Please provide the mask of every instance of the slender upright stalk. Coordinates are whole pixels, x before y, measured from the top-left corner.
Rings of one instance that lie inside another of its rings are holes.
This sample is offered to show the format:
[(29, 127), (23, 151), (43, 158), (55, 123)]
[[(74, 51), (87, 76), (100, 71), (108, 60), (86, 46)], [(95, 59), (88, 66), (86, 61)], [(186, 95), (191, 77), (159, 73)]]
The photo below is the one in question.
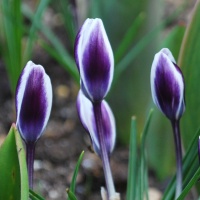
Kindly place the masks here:
[(199, 135), (198, 146), (198, 150), (199, 162), (200, 164), (200, 137)]
[(174, 138), (176, 154), (176, 163), (177, 167), (176, 178), (176, 188), (175, 199), (177, 199), (181, 193), (182, 191), (182, 153), (181, 140), (180, 133), (179, 120), (171, 120), (173, 130), (174, 134)]
[(109, 198), (114, 196), (116, 192), (115, 193), (115, 189), (112, 174), (110, 166), (109, 158), (108, 153), (106, 147), (106, 145), (103, 130), (103, 124), (102, 115), (101, 106), (101, 102), (97, 102), (99, 103), (93, 103), (94, 109), (95, 118), (98, 135), (100, 145), (101, 153), (101, 158), (102, 160), (104, 173), (106, 184), (107, 189)]
[(29, 181), (29, 188), (32, 189), (33, 189), (33, 176), (34, 168), (33, 170), (34, 163), (35, 147), (35, 143), (26, 143), (26, 158), (28, 171)]

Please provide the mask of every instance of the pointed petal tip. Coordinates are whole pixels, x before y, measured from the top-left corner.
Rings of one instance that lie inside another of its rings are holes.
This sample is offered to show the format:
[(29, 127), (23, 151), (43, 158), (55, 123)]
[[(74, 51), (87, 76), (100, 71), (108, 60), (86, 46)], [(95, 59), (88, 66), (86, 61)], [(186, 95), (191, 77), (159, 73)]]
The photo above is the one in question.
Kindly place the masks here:
[(168, 48), (163, 48), (163, 50), (162, 48), (160, 52), (164, 53), (166, 56), (167, 54), (167, 56), (171, 61), (172, 62), (176, 64), (176, 62), (171, 52)]

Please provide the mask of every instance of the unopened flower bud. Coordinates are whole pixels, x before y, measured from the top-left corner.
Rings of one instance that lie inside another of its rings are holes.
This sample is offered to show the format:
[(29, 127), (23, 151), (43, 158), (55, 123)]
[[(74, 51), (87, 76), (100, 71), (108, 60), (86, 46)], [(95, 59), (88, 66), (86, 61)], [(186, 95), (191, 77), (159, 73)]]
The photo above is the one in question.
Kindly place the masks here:
[(48, 75), (46, 74), (44, 69), (41, 65), (37, 65), (30, 61), (29, 61), (23, 70), (19, 79), (16, 91), (16, 99), (15, 97), (16, 105), (17, 120), (16, 123), (17, 127), (22, 137), (26, 143), (35, 143), (42, 134), (47, 124), (50, 115), (52, 104), (52, 87), (50, 79)]
[(81, 83), (81, 87), (84, 94), (93, 102), (100, 101), (105, 97), (108, 92), (110, 88), (113, 77), (114, 65), (114, 58), (112, 50), (105, 30), (103, 25), (102, 20), (97, 18), (98, 19), (87, 19), (84, 23), (79, 32), (76, 38), (75, 45), (75, 59), (80, 75)]
[[(99, 138), (96, 125), (95, 118), (93, 105), (89, 99), (85, 97), (85, 96), (81, 90), (80, 89), (77, 99), (77, 108), (80, 120), (84, 127), (87, 132), (89, 133), (92, 143), (94, 149), (97, 154), (100, 155), (101, 153), (99, 141)], [(105, 100), (104, 99), (101, 103), (102, 119), (103, 135), (106, 145), (106, 149), (108, 154), (110, 155), (114, 148), (116, 137), (116, 131), (115, 120), (112, 112), (109, 106)]]
[(175, 62), (175, 61), (169, 49), (165, 48), (159, 52), (155, 55), (152, 66), (151, 71), (151, 85), (152, 97), (154, 102), (159, 109), (171, 120), (179, 120), (180, 118), (183, 114), (185, 110), (184, 93), (184, 79), (182, 73), (180, 69)]

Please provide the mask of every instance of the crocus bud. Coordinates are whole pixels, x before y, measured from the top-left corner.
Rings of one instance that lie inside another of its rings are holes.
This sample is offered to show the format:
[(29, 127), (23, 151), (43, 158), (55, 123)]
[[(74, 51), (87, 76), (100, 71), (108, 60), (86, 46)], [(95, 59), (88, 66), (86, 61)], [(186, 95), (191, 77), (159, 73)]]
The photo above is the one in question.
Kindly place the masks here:
[(79, 32), (76, 38), (75, 45), (75, 60), (80, 74), (81, 82), (81, 88), (84, 93), (90, 100), (94, 102), (101, 101), (106, 95), (110, 88), (113, 77), (114, 67), (114, 59), (112, 50), (105, 30), (101, 19), (87, 19), (84, 23)]
[(151, 71), (151, 88), (153, 100), (154, 102), (161, 111), (171, 120), (179, 120), (182, 115), (183, 114), (185, 109), (184, 94), (184, 79), (182, 73), (180, 69), (176, 64), (174, 59), (169, 49), (165, 48), (159, 52), (155, 55), (152, 66)]
[[(97, 131), (95, 119), (94, 110), (93, 106), (94, 106), (88, 98), (87, 99), (81, 90), (80, 89), (77, 99), (77, 108), (79, 117), (82, 124), (86, 130), (89, 134), (92, 142), (93, 147), (95, 152), (99, 155), (101, 154), (100, 145)], [(109, 106), (105, 100), (104, 99), (101, 103), (102, 119), (103, 135), (105, 140), (107, 153), (109, 154), (113, 151), (115, 143), (116, 135), (116, 131), (115, 120), (112, 112)]]
[(17, 127), (22, 137), (26, 143), (35, 143), (42, 134), (47, 124), (49, 118), (52, 105), (52, 87), (50, 79), (48, 75), (46, 74), (44, 69), (41, 65), (37, 65), (30, 61), (29, 61), (23, 70), (18, 81), (16, 92), (16, 99), (15, 97), (16, 105), (17, 120), (16, 123)]

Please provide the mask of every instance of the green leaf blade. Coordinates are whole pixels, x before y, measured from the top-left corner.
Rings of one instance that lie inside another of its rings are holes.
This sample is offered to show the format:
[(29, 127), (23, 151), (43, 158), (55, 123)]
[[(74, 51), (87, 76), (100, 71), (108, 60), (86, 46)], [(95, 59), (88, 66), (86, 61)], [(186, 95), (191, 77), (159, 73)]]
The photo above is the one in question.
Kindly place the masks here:
[(136, 196), (136, 191), (137, 173), (137, 141), (136, 124), (136, 118), (134, 117), (132, 117), (131, 122), (131, 132), (130, 141), (129, 156), (128, 173), (127, 191), (126, 198), (128, 200), (135, 200)]
[(196, 3), (193, 15), (190, 22), (188, 28), (187, 26), (186, 32), (184, 36), (183, 43), (181, 47), (178, 64), (182, 69), (185, 79), (186, 91), (185, 95), (186, 103), (186, 111), (184, 115), (183, 114), (182, 125), (183, 134), (186, 148), (188, 145), (188, 141), (190, 141), (191, 137), (191, 133), (195, 132), (199, 126), (199, 118), (200, 108), (199, 104), (200, 100), (199, 91), (200, 93), (199, 85), (198, 85), (200, 74), (200, 70), (199, 66), (200, 60), (199, 52), (200, 48), (200, 39), (199, 35), (200, 29), (200, 1), (198, 0)]
[(29, 190), (29, 198), (32, 200), (45, 200), (45, 199), (33, 191), (31, 190)]
[(68, 199), (69, 200), (76, 200), (75, 193), (74, 195), (75, 191), (76, 181), (78, 174), (81, 163), (83, 159), (84, 153), (84, 151), (82, 151), (77, 162), (73, 175), (72, 180), (70, 185), (70, 189), (67, 189)]
[(13, 124), (10, 130), (8, 135), (5, 140), (0, 149), (0, 186), (1, 190), (0, 195), (0, 199), (16, 199), (14, 200), (28, 199), (28, 176), (27, 172), (25, 154), (21, 139), (18, 133), (15, 125)]

